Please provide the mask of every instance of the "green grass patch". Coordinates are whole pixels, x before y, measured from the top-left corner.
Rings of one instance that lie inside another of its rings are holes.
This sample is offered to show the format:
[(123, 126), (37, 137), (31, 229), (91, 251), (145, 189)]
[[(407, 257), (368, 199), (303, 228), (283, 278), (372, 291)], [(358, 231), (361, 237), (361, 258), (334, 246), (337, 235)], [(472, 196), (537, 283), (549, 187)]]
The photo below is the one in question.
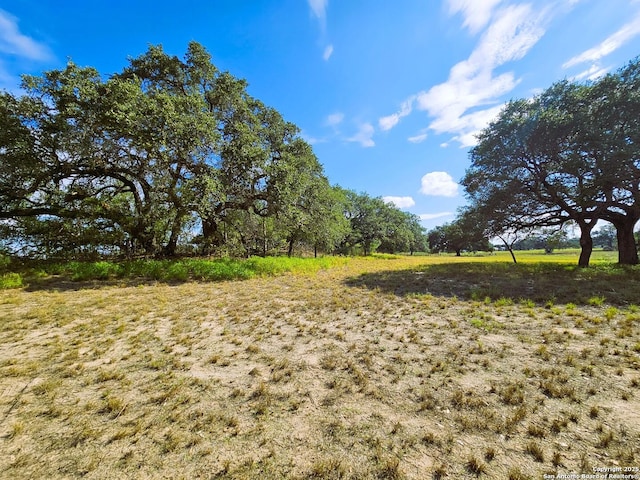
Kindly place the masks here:
[[(515, 256), (518, 263), (564, 263), (577, 265), (580, 254), (580, 249), (559, 249), (550, 254), (542, 250), (532, 250), (514, 251)], [(446, 262), (453, 261), (465, 262), (474, 261), (484, 262), (513, 263), (509, 252), (503, 251), (496, 251), (494, 252), (471, 252), (463, 253), (459, 258), (453, 254), (446, 254), (426, 255), (430, 263), (442, 261)], [(618, 259), (618, 251), (605, 251), (598, 249), (593, 251), (590, 260), (590, 265), (616, 263)]]
[(348, 258), (339, 257), (303, 258), (291, 257), (254, 257), (246, 260), (246, 265), (257, 275), (269, 276), (278, 275), (288, 272), (303, 274), (308, 274), (315, 273), (320, 270), (331, 268), (335, 266), (344, 265), (348, 262)]
[[(199, 259), (195, 258), (168, 260), (143, 259), (130, 261), (114, 262), (108, 261), (86, 262), (72, 261), (67, 263), (43, 264), (37, 270), (38, 274), (26, 275), (35, 281), (54, 275), (77, 282), (123, 279), (144, 279), (168, 282), (241, 280), (259, 276), (275, 276), (290, 272), (297, 274), (309, 274), (341, 264), (345, 264), (348, 260), (341, 257), (303, 258), (272, 257), (255, 257), (248, 259)], [(6, 273), (1, 278), (0, 288), (12, 288), (22, 286), (22, 277), (17, 273)]]
[(19, 288), (23, 286), (23, 279), (20, 273), (6, 273), (1, 275), (0, 276), (0, 289), (6, 289)]

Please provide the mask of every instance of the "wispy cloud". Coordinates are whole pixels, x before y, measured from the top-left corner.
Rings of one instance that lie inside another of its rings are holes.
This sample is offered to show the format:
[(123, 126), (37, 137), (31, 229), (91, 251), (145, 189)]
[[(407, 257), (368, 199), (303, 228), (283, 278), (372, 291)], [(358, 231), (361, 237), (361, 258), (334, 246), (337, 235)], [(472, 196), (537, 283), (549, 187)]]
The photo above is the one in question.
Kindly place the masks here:
[[(460, 144), (465, 147), (476, 144), (475, 136), (500, 109), (497, 104), (502, 96), (514, 89), (518, 83), (513, 71), (494, 76), (494, 69), (509, 62), (521, 59), (538, 41), (544, 33), (545, 12), (535, 12), (530, 4), (507, 6), (496, 11), (476, 47), (468, 59), (457, 64), (452, 68), (447, 81), (419, 94), (417, 98), (417, 108), (428, 112), (435, 120), (428, 126), (438, 133), (453, 133)], [(489, 109), (479, 110), (476, 108), (493, 104)]]
[(326, 12), (328, 5), (328, 0), (307, 0), (313, 14), (317, 18), (320, 23), (322, 29), (326, 28)]
[[(448, 80), (407, 98), (398, 112), (381, 118), (378, 122), (381, 130), (388, 130), (396, 126), (402, 117), (409, 115), (414, 108), (428, 113), (432, 120), (428, 128), (438, 133), (450, 133), (463, 148), (477, 144), (476, 136), (499, 112), (505, 96), (518, 85), (519, 80), (511, 71), (495, 74), (496, 68), (523, 58), (545, 33), (545, 25), (550, 11), (544, 8), (535, 10), (531, 4), (503, 5), (504, 0), (448, 0), (450, 13), (461, 13), (464, 19), (463, 25), (475, 34), (484, 29), (475, 48), (467, 59), (458, 63), (451, 68)], [(426, 138), (423, 133), (409, 138), (411, 142), (418, 143)]]
[(302, 131), (300, 135), (301, 135), (301, 138), (311, 145), (320, 144), (318, 143), (323, 143), (327, 140), (317, 138), (313, 136), (307, 134), (306, 132)]
[(0, 74), (0, 89), (19, 92), (20, 90), (20, 82), (19, 73), (14, 73), (3, 60), (2, 56), (12, 56), (21, 59), (37, 62), (44, 62), (53, 59), (53, 54), (49, 48), (44, 44), (37, 41), (21, 32), (18, 25), (18, 19), (4, 10), (0, 9), (0, 55)]
[(440, 212), (438, 213), (433, 213), (421, 214), (420, 213), (419, 218), (424, 221), (431, 220), (444, 217), (456, 215), (455, 214), (454, 212)]
[(399, 111), (395, 113), (388, 116), (382, 117), (378, 121), (380, 129), (384, 131), (388, 131), (398, 124), (401, 118), (408, 116), (412, 112), (413, 106), (416, 97), (415, 95), (410, 97), (402, 103)]
[[(320, 26), (322, 41), (321, 39), (321, 44), (325, 43), (324, 37), (326, 36), (327, 11), (329, 0), (307, 0), (310, 9), (313, 16), (317, 19)], [(329, 44), (324, 47), (322, 55), (324, 61), (328, 61), (332, 55), (334, 50), (333, 44)]]
[(640, 12), (634, 19), (627, 23), (621, 28), (598, 45), (572, 58), (563, 64), (564, 69), (586, 62), (595, 62), (615, 51), (636, 36), (640, 34)]
[(326, 61), (328, 61), (331, 56), (332, 56), (334, 49), (333, 45), (328, 45), (325, 49), (323, 55), (323, 59)]
[(340, 124), (341, 124), (344, 119), (344, 114), (340, 112), (335, 112), (337, 113), (330, 114), (327, 118), (325, 124), (332, 127), (336, 127)]
[(610, 67), (602, 67), (598, 64), (594, 64), (589, 68), (570, 78), (574, 81), (589, 80), (594, 80), (603, 76), (609, 71)]
[(415, 144), (423, 142), (428, 136), (428, 134), (426, 133), (421, 133), (419, 134), (408, 138), (408, 141)]
[(482, 29), (489, 22), (493, 9), (503, 0), (448, 0), (450, 14), (461, 13), (464, 19), (463, 25), (469, 29), (473, 34)]
[(382, 198), (384, 202), (393, 204), (399, 208), (408, 208), (414, 206), (415, 202), (413, 198), (409, 196), (384, 196)]
[(437, 172), (431, 172), (424, 175), (421, 180), (421, 187), (420, 192), (426, 195), (436, 196), (455, 197), (458, 193), (458, 185), (447, 172), (435, 171)]
[(347, 141), (360, 143), (362, 146), (367, 148), (376, 146), (372, 138), (375, 131), (374, 127), (369, 123), (363, 123), (360, 127), (357, 133), (353, 136), (347, 139)]
[(0, 9), (0, 52), (32, 60), (41, 61), (45, 61), (52, 58), (51, 52), (47, 46), (20, 32), (17, 18), (5, 11)]

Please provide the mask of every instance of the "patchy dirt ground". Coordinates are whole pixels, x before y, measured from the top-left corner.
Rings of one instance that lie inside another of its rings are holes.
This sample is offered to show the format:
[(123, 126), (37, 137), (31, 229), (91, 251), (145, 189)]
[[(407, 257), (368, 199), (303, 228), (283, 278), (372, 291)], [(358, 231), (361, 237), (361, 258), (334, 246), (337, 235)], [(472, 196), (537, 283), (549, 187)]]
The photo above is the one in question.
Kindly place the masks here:
[[(640, 468), (640, 307), (633, 305), (542, 303), (530, 299), (457, 299), (453, 283), (446, 291), (428, 288), (448, 280), (419, 269), (419, 259), (352, 261), (346, 266), (306, 276), (292, 275), (235, 282), (137, 285), (50, 284), (45, 288), (0, 291), (0, 473), (5, 478), (427, 478), (539, 479), (546, 473), (592, 473), (594, 468)], [(375, 276), (392, 270), (377, 287)]]

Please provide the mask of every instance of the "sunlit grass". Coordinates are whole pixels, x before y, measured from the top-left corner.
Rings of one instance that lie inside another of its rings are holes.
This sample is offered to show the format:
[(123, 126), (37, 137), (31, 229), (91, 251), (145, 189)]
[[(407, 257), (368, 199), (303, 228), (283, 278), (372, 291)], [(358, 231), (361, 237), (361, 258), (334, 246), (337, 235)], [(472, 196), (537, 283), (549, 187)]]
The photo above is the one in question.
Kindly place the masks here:
[(19, 288), (23, 286), (23, 279), (21, 274), (13, 272), (2, 274), (0, 276), (0, 289), (6, 289)]
[(0, 288), (14, 288), (22, 285), (23, 276), (32, 281), (42, 280), (53, 275), (75, 281), (94, 281), (120, 279), (132, 280), (141, 279), (171, 282), (196, 281), (223, 281), (248, 279), (258, 276), (270, 276), (281, 275), (285, 273), (308, 274), (339, 265), (345, 265), (349, 259), (342, 257), (300, 258), (276, 257), (254, 257), (249, 259), (202, 259), (194, 258), (167, 260), (144, 259), (129, 261), (107, 261), (85, 262), (74, 261), (59, 263), (37, 265), (37, 271), (33, 266), (22, 273), (8, 273), (0, 276)]
[[(514, 251), (515, 256), (518, 263), (537, 263), (541, 262), (550, 263), (562, 263), (577, 264), (580, 254), (580, 249), (561, 249), (549, 254), (542, 250), (534, 250)], [(423, 257), (426, 263), (456, 262), (460, 261), (469, 262), (499, 262), (514, 263), (509, 253), (505, 251), (496, 251), (491, 253), (487, 252), (464, 253), (459, 258), (452, 254), (427, 255)], [(617, 262), (618, 253), (614, 251), (605, 251), (597, 249), (593, 251), (590, 260), (590, 264), (613, 263)]]

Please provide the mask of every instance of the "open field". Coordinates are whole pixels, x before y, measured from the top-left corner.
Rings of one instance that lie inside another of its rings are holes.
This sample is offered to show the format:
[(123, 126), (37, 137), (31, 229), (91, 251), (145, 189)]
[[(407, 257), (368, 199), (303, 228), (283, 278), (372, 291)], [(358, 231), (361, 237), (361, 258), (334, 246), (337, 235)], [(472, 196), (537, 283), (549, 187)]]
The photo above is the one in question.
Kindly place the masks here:
[(505, 253), (481, 258), (437, 256), (343, 260), (319, 271), (299, 270), (277, 276), (213, 283), (189, 280), (169, 283), (112, 278), (102, 282), (44, 278), (0, 294), (0, 478), (284, 478), (305, 479), (376, 478), (401, 479), (448, 478), (539, 479), (546, 473), (593, 472), (593, 468), (640, 467), (640, 268), (618, 268), (604, 262), (615, 254), (597, 253), (593, 269), (576, 269), (574, 252), (557, 255), (520, 254), (517, 267)]

